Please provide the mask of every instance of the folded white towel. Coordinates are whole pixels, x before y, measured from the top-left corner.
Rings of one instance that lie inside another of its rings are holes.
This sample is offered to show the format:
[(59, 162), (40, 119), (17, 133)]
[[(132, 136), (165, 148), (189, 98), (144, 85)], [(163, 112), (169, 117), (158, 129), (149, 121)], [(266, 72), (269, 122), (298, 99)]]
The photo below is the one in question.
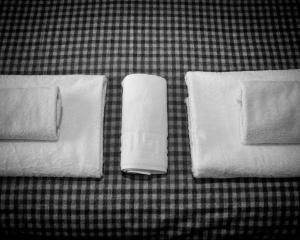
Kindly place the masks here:
[(106, 81), (105, 76), (73, 75), (40, 75), (30, 76), (2, 75), (0, 78), (0, 88), (17, 88), (48, 87), (59, 86), (63, 105), (63, 117), (61, 123), (59, 140), (55, 142), (5, 141), (0, 141), (0, 176), (43, 176), (76, 177), (92, 177), (99, 178), (102, 174), (102, 153), (103, 145), (102, 141), (103, 135), (103, 121), (105, 97)]
[(270, 143), (275, 144), (300, 143), (300, 75), (299, 77), (299, 81), (252, 81), (250, 80), (242, 81), (241, 92), (239, 100), (241, 110), (240, 115), (241, 136), (243, 144), (253, 144)]
[(186, 75), (186, 81), (189, 95), (187, 102), (189, 113), (189, 127), (193, 175), (197, 178), (206, 177), (218, 178), (237, 177), (293, 177), (300, 176), (300, 145), (243, 145), (240, 140), (239, 125), (239, 115), (240, 111), (239, 106), (236, 102), (237, 94), (239, 92), (241, 81), (250, 80), (254, 80), (277, 81), (285, 79), (295, 81), (299, 78), (300, 70), (283, 70), (281, 71), (267, 71), (225, 72), (221, 73), (209, 72), (188, 72)]
[(125, 77), (122, 83), (123, 89), (122, 122), (121, 153), (121, 170), (128, 173), (153, 174), (162, 174), (167, 172), (168, 159), (167, 156), (167, 100), (167, 87), (166, 80), (158, 76), (143, 74), (133, 74)]
[(59, 129), (61, 114), (61, 99), (58, 87), (51, 87), (47, 88), (0, 88), (0, 140), (35, 140), (54, 141), (58, 140), (59, 134)]

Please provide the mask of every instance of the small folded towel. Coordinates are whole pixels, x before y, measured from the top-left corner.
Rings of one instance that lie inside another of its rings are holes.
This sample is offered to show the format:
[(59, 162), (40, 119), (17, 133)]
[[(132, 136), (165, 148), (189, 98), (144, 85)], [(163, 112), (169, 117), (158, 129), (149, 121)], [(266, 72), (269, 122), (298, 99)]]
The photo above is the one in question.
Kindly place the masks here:
[(97, 75), (28, 75), (24, 76), (20, 75), (0, 75), (0, 88), (52, 88), (58, 86), (60, 91), (63, 102), (63, 117), (60, 128), (60, 135), (58, 141), (24, 141), (0, 140), (0, 176), (40, 176), (63, 177), (88, 177), (99, 178), (102, 176), (103, 156), (103, 126), (105, 99), (106, 85), (107, 80), (105, 76)]
[(237, 100), (240, 104), (240, 130), (242, 142), (245, 144), (277, 144), (300, 143), (300, 77), (298, 81), (242, 81), (240, 98)]
[(241, 144), (240, 138), (239, 123), (240, 107), (236, 101), (238, 91), (239, 93), (241, 81), (250, 80), (281, 81), (285, 80), (296, 81), (300, 75), (300, 70), (275, 70), (273, 71), (256, 71), (234, 72), (188, 72), (186, 75), (186, 81), (189, 95), (187, 100), (192, 164), (192, 168), (193, 176), (197, 178), (222, 178), (245, 177), (296, 177), (300, 176), (300, 149), (299, 145), (293, 144), (287, 144), (281, 145), (277, 144), (249, 145)]
[(57, 141), (59, 136), (59, 128), (61, 120), (61, 114), (62, 104), (59, 88), (57, 87), (51, 87), (45, 88), (0, 88), (0, 140), (30, 140), (53, 141)]
[(162, 174), (167, 172), (168, 159), (167, 156), (167, 136), (168, 132), (167, 119), (167, 87), (166, 80), (158, 76), (143, 74), (133, 74), (125, 77), (122, 83), (123, 89), (122, 122), (121, 153), (121, 170), (128, 173), (135, 173), (151, 175), (152, 174)]

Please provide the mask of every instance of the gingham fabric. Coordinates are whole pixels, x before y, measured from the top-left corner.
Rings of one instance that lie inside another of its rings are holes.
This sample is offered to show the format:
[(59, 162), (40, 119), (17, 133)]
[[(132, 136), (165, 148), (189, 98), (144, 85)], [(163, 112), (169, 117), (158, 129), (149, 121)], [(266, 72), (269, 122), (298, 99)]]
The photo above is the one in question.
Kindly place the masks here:
[[(189, 1), (110, 1), (82, 0), (22, 1), (2, 0), (0, 4), (0, 74), (105, 74), (109, 79), (105, 117), (104, 150), (104, 175), (102, 180), (62, 178), (0, 178), (0, 233), (6, 235), (10, 234), (44, 236), (82, 236), (130, 239), (134, 237), (146, 239), (234, 239), (297, 239), (300, 234), (300, 179), (267, 179), (245, 178), (222, 180), (209, 179), (195, 180), (191, 174), (191, 163), (187, 123), (187, 114), (184, 102), (187, 92), (184, 81), (184, 72), (193, 70), (210, 71), (228, 71), (300, 68), (300, 5), (298, 0), (248, 1), (243, 0)], [(121, 80), (128, 74), (137, 72), (160, 75), (168, 80), (168, 122), (169, 126), (168, 151), (169, 166), (167, 175), (150, 177), (125, 175), (120, 172)]]

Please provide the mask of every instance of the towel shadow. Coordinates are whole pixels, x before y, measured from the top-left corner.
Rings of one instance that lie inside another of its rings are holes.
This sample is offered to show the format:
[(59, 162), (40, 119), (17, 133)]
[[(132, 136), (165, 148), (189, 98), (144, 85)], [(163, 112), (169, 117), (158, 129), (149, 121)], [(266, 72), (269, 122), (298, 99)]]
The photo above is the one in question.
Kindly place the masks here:
[(126, 173), (122, 172), (122, 177), (124, 177), (124, 178), (136, 181), (149, 181), (153, 179), (162, 179), (167, 177), (167, 174), (162, 174), (150, 175), (134, 174), (130, 173)]

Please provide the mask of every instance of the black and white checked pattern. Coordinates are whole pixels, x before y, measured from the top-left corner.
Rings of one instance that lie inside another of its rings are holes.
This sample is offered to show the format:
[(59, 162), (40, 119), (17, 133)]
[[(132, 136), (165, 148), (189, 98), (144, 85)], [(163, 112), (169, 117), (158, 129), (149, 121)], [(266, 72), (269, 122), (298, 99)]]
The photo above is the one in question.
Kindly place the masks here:
[[(0, 178), (0, 234), (13, 234), (78, 237), (83, 236), (130, 239), (135, 236), (152, 239), (234, 239), (282, 239), (296, 239), (300, 234), (300, 179), (266, 179), (244, 178), (224, 180), (205, 179), (197, 180), (192, 178), (186, 111), (184, 101), (187, 94), (184, 81), (184, 72), (193, 70), (212, 71), (229, 71), (300, 68), (300, 5), (298, 0), (257, 0), (173, 1), (131, 1), (61, 0), (35, 1), (1, 0), (0, 5), (0, 74), (105, 74), (109, 79), (105, 117), (104, 150), (104, 176), (102, 180), (61, 178)], [(168, 80), (169, 166), (168, 175), (159, 177), (129, 176), (120, 173), (121, 87), (120, 82), (128, 74), (137, 72), (160, 75)]]

